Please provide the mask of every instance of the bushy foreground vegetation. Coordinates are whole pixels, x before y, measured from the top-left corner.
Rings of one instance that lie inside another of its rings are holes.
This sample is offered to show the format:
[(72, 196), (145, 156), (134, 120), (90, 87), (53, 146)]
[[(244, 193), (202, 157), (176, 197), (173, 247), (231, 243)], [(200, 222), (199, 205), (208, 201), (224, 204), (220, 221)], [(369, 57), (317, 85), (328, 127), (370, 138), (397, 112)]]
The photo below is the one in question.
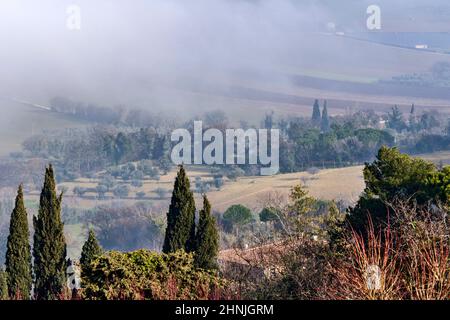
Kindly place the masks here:
[(133, 252), (125, 253), (114, 251), (109, 252), (93, 261), (87, 269), (83, 271), (83, 295), (84, 299), (135, 300), (148, 299), (165, 300), (188, 299), (211, 299), (228, 298), (224, 295), (226, 283), (215, 273), (196, 268), (194, 264), (194, 255), (180, 251), (168, 254), (162, 254), (145, 250), (140, 250)]

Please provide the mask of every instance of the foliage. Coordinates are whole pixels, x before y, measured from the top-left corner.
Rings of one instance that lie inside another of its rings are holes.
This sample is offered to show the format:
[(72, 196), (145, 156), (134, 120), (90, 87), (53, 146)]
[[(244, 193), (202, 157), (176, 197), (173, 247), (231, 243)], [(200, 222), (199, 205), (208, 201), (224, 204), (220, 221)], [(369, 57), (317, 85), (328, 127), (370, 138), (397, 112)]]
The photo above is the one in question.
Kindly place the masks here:
[(28, 218), (26, 209), (24, 203), (22, 186), (19, 186), (15, 207), (11, 215), (9, 234), (7, 243), (6, 262), (6, 271), (8, 275), (8, 281), (9, 297), (15, 299), (29, 299), (32, 286), (32, 279), (31, 248), (29, 238)]
[(363, 171), (366, 186), (363, 194), (360, 198), (355, 207), (351, 208), (348, 220), (354, 229), (360, 232), (364, 232), (367, 221), (367, 215), (369, 211), (373, 222), (376, 228), (379, 224), (385, 224), (388, 219), (389, 210), (386, 204), (397, 199), (402, 199), (410, 201), (416, 201), (420, 204), (424, 204), (431, 200), (436, 200), (437, 195), (441, 195), (441, 200), (445, 199), (442, 195), (442, 188), (446, 189), (449, 181), (442, 176), (450, 171), (446, 170), (439, 173), (433, 164), (421, 159), (416, 159), (400, 153), (396, 148), (392, 148), (382, 147), (379, 151), (376, 160), (372, 163), (366, 165)]
[(46, 170), (44, 184), (41, 194), (38, 216), (33, 218), (34, 228), (35, 229), (33, 251), (34, 263), (35, 285), (34, 290), (36, 299), (41, 300), (50, 300), (59, 299), (63, 293), (66, 283), (66, 245), (64, 235), (64, 226), (61, 220), (61, 210), (62, 194), (57, 196), (53, 169), (51, 165)]
[(219, 245), (219, 237), (215, 218), (211, 214), (211, 206), (205, 194), (203, 200), (203, 208), (199, 214), (199, 220), (197, 228), (195, 246), (195, 266), (202, 269), (209, 270), (218, 269), (217, 260)]
[(319, 101), (316, 99), (313, 106), (313, 111), (311, 120), (313, 124), (317, 125), (320, 124), (321, 120), (321, 114), (320, 110)]
[(194, 268), (194, 255), (180, 251), (168, 254), (161, 254), (145, 250), (138, 251), (125, 253), (113, 251), (107, 253), (93, 261), (84, 274), (82, 280), (85, 285), (83, 295), (85, 299), (100, 300), (175, 300), (207, 299), (214, 295), (216, 291), (224, 286), (224, 282), (212, 273)]
[(121, 198), (125, 198), (128, 197), (130, 190), (128, 186), (126, 185), (118, 185), (113, 191), (114, 196)]
[(388, 127), (395, 130), (399, 132), (400, 132), (407, 127), (403, 119), (403, 115), (401, 111), (399, 109), (397, 105), (395, 105), (392, 109), (391, 113), (388, 114)]
[(330, 122), (328, 114), (327, 103), (327, 101), (325, 101), (322, 113), (321, 126), (321, 131), (324, 132), (328, 132), (330, 129)]
[(190, 189), (190, 183), (185, 170), (183, 166), (180, 166), (174, 185), (171, 202), (167, 216), (167, 225), (164, 244), (163, 247), (163, 252), (168, 253), (174, 252), (182, 249), (188, 252), (192, 251), (194, 249), (195, 237), (195, 211), (196, 213), (195, 203), (192, 191)]
[(223, 215), (223, 220), (231, 225), (232, 227), (237, 226), (242, 226), (249, 223), (253, 220), (253, 215), (251, 211), (251, 210), (244, 206), (239, 204), (240, 205), (233, 205), (226, 210)]
[(92, 261), (103, 253), (103, 250), (99, 244), (96, 238), (95, 233), (91, 228), (89, 231), (88, 238), (84, 244), (82, 248), (80, 262), (82, 273), (85, 272), (82, 270), (87, 270), (89, 266)]
[(266, 208), (263, 208), (259, 215), (260, 219), (260, 221), (264, 222), (277, 221), (279, 220), (279, 214), (276, 209), (268, 207), (264, 207)]

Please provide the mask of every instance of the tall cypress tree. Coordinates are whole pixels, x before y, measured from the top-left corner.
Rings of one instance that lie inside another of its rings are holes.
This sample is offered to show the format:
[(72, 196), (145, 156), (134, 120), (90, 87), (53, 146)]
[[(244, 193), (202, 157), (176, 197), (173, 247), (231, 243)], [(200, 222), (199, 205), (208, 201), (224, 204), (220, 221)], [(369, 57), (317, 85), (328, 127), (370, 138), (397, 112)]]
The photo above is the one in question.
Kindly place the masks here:
[(321, 114), (320, 110), (319, 101), (316, 99), (313, 106), (312, 121), (314, 125), (319, 125), (321, 122)]
[(60, 298), (64, 293), (67, 279), (66, 274), (66, 244), (63, 230), (64, 226), (61, 220), (61, 210), (62, 194), (57, 196), (53, 169), (51, 165), (46, 170), (44, 184), (41, 194), (38, 216), (33, 218), (35, 232), (33, 249), (35, 280), (35, 298), (39, 300), (55, 300)]
[(180, 166), (174, 185), (171, 202), (167, 216), (167, 225), (163, 250), (164, 253), (171, 253), (183, 249), (188, 252), (195, 250), (195, 203), (192, 191), (190, 189), (190, 183), (183, 166)]
[(196, 236), (195, 261), (195, 265), (199, 268), (207, 270), (217, 269), (217, 261), (219, 242), (219, 238), (215, 218), (211, 214), (211, 206), (205, 194), (203, 200), (203, 208), (200, 212), (199, 217), (199, 221)]
[(327, 102), (325, 99), (324, 103), (324, 107), (323, 107), (321, 125), (321, 130), (324, 132), (328, 132), (330, 128), (330, 124), (328, 115), (327, 106)]
[(26, 209), (24, 203), (22, 186), (19, 186), (14, 209), (11, 215), (9, 234), (7, 242), (6, 263), (6, 271), (8, 275), (8, 293), (10, 298), (15, 299), (29, 299), (32, 286), (32, 274), (31, 253), (31, 249), (29, 241), (29, 229)]
[(88, 238), (84, 244), (82, 248), (81, 258), (80, 259), (81, 269), (82, 273), (88, 268), (93, 259), (99, 256), (103, 253), (103, 250), (97, 240), (94, 231), (91, 229), (89, 232)]

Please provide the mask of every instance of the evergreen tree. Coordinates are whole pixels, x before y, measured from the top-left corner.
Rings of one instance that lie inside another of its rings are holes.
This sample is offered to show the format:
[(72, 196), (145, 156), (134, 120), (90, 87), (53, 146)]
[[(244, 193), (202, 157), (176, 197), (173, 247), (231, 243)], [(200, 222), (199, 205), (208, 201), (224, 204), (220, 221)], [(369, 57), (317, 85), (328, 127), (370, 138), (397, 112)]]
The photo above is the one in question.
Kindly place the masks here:
[(319, 101), (316, 99), (314, 103), (313, 108), (312, 121), (314, 125), (319, 125), (321, 122), (321, 114), (320, 110)]
[(9, 297), (13, 299), (29, 299), (32, 286), (32, 276), (31, 253), (31, 249), (29, 241), (29, 229), (26, 209), (24, 205), (22, 186), (19, 186), (14, 209), (11, 215), (9, 234), (7, 242), (6, 263), (6, 271), (8, 275), (8, 279)]
[(392, 113), (388, 113), (388, 127), (395, 130), (399, 132), (403, 130), (405, 128), (405, 124), (403, 120), (403, 115), (397, 105), (395, 105), (392, 109)]
[(192, 191), (190, 189), (190, 183), (183, 166), (180, 166), (174, 185), (171, 202), (167, 216), (167, 225), (163, 249), (163, 253), (171, 253), (183, 249), (188, 252), (193, 251), (195, 246), (195, 203)]
[(44, 184), (41, 194), (38, 216), (33, 219), (35, 232), (33, 249), (35, 280), (35, 297), (39, 300), (46, 300), (59, 299), (64, 292), (66, 284), (66, 245), (63, 231), (64, 226), (61, 220), (61, 210), (62, 194), (57, 196), (53, 169), (51, 165), (46, 169)]
[(0, 300), (6, 300), (8, 299), (8, 295), (7, 278), (7, 274), (1, 267), (0, 269)]
[(324, 104), (324, 105), (322, 113), (321, 126), (321, 130), (324, 132), (328, 132), (330, 128), (330, 124), (328, 115), (327, 106), (327, 102), (325, 99)]
[(88, 238), (84, 244), (82, 248), (81, 259), (80, 257), (81, 271), (83, 272), (88, 268), (93, 259), (99, 256), (103, 253), (103, 250), (97, 240), (94, 231), (91, 229), (89, 232)]
[(208, 270), (217, 269), (217, 261), (219, 242), (219, 236), (217, 231), (215, 218), (211, 214), (211, 206), (205, 194), (203, 198), (203, 208), (200, 212), (199, 216), (199, 220), (196, 237), (195, 262), (196, 267)]

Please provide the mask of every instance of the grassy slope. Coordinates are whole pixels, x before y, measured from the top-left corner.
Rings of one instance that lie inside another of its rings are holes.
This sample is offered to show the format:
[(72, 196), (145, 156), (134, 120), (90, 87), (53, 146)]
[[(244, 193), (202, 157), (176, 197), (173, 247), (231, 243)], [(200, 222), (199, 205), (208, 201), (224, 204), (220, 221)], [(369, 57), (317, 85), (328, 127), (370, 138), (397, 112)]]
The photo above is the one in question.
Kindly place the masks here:
[(22, 142), (26, 139), (34, 134), (39, 134), (46, 130), (53, 130), (71, 127), (78, 127), (86, 124), (70, 117), (43, 110), (36, 109), (17, 103), (0, 100), (0, 109), (2, 112), (2, 116), (0, 119), (0, 156), (8, 155), (11, 152), (20, 151)]

